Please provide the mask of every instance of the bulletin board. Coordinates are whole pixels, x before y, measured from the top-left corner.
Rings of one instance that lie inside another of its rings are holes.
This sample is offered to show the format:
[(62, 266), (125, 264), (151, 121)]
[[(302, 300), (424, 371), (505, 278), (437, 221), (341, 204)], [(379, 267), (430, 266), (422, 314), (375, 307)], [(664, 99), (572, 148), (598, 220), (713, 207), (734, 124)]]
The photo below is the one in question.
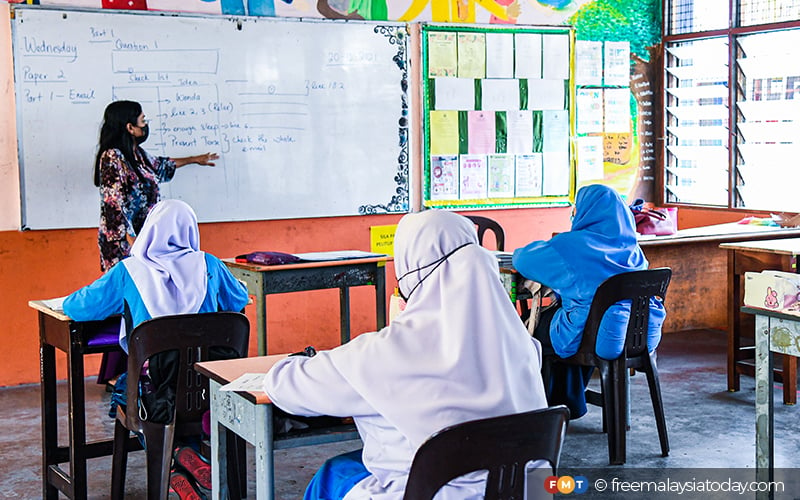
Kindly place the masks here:
[(14, 6), (11, 19), (18, 134), (23, 229), (97, 227), (101, 196), (91, 180), (103, 110), (113, 100), (125, 99), (139, 101), (150, 124), (150, 137), (143, 146), (151, 155), (181, 157), (216, 152), (221, 156), (214, 167), (191, 165), (180, 168), (172, 181), (161, 184), (161, 197), (182, 199), (193, 206), (201, 222), (279, 219), (407, 212), (409, 208), (407, 26), (401, 23), (282, 19), (47, 9), (39, 6)]
[(452, 208), (502, 208), (532, 206), (567, 205), (574, 194), (574, 162), (571, 139), (574, 134), (574, 32), (572, 27), (467, 25), (422, 25), (423, 137), (423, 204), (427, 207)]

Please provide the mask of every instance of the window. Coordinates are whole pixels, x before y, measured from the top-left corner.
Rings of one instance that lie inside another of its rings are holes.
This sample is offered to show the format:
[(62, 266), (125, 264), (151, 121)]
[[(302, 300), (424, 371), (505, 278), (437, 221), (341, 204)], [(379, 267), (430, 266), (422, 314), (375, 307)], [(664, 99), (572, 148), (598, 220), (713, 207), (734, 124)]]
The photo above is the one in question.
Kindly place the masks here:
[[(793, 181), (797, 176), (794, 161), (800, 158), (800, 0), (740, 0), (733, 3), (738, 15), (729, 17), (729, 0), (666, 0), (667, 18), (664, 38), (665, 84), (665, 107), (664, 198), (665, 202), (780, 212), (800, 212), (800, 199)], [(729, 26), (728, 17), (738, 20)]]

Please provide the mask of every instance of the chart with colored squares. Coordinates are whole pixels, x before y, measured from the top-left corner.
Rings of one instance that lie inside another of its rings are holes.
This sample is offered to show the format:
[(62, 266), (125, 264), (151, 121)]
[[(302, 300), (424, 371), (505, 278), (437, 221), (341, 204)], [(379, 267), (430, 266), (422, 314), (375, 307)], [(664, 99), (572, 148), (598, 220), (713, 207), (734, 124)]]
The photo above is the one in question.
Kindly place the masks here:
[(571, 138), (574, 134), (574, 30), (570, 27), (520, 27), (423, 25), (422, 32), (424, 156), (423, 167), (424, 185), (423, 202), (426, 207), (455, 208), (566, 205), (574, 193), (574, 163)]

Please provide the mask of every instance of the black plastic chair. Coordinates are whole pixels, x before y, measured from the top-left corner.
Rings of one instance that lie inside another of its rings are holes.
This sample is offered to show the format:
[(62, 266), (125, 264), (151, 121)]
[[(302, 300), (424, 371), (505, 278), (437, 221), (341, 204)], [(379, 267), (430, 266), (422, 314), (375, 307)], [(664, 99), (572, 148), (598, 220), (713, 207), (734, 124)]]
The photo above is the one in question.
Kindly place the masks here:
[(488, 230), (493, 232), (496, 240), (496, 250), (500, 251), (504, 251), (504, 246), (505, 236), (504, 231), (498, 222), (486, 217), (471, 215), (465, 216), (476, 224), (479, 242), (483, 245), (484, 234)]
[[(212, 359), (211, 349), (233, 351), (233, 357), (246, 357), (248, 353), (249, 323), (246, 315), (235, 312), (215, 312), (158, 317), (139, 324), (129, 336), (127, 400), (130, 411), (118, 405), (114, 436), (111, 499), (123, 499), (128, 451), (142, 448), (126, 445), (131, 430), (144, 435), (147, 472), (147, 499), (162, 500), (167, 498), (174, 438), (188, 436), (200, 436), (202, 431), (202, 415), (209, 409), (208, 380), (194, 370), (194, 362)], [(145, 362), (157, 353), (177, 352), (177, 375), (174, 413), (170, 422), (165, 424), (141, 419), (138, 411), (140, 373)], [(233, 476), (236, 489), (242, 488), (241, 473)], [(242, 442), (237, 457), (245, 450)]]
[[(543, 377), (545, 381), (549, 380), (552, 363), (565, 363), (575, 365), (597, 367), (601, 378), (601, 392), (586, 389), (586, 402), (603, 407), (603, 430), (608, 433), (609, 460), (611, 465), (620, 465), (626, 463), (626, 443), (628, 396), (628, 378), (625, 370), (632, 369), (642, 371), (646, 374), (663, 456), (668, 456), (669, 445), (657, 368), (655, 351), (649, 352), (647, 344), (650, 297), (657, 297), (664, 300), (671, 277), (671, 269), (666, 268), (653, 269), (623, 273), (610, 277), (600, 285), (593, 299), (578, 352), (569, 358), (561, 358), (554, 354), (543, 356)], [(612, 361), (597, 357), (595, 348), (598, 328), (607, 309), (618, 302), (631, 299), (631, 309), (626, 336), (625, 347), (621, 355)]]
[[(474, 471), (488, 470), (485, 493), (486, 500), (501, 499), (522, 499), (525, 486), (525, 468), (528, 461), (545, 460), (551, 465), (552, 475), (556, 473), (569, 417), (569, 410), (562, 405), (521, 413), (470, 421), (448, 427), (434, 434), (419, 447), (412, 462), (403, 500), (431, 500), (440, 488), (452, 480)], [(541, 489), (543, 482), (532, 486)]]

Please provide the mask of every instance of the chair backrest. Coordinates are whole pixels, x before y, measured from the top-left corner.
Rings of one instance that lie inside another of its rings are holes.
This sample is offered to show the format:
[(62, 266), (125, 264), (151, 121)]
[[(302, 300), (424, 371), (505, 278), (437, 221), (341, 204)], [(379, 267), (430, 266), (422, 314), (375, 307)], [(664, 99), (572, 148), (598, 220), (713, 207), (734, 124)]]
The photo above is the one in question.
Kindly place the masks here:
[[(448, 427), (432, 435), (417, 451), (412, 462), (403, 500), (430, 500), (442, 486), (459, 477), (474, 471), (488, 471), (485, 493), (486, 500), (513, 498), (522, 499), (525, 485), (525, 468), (528, 461), (546, 460), (552, 468), (552, 474), (556, 473), (570, 412), (565, 405), (521, 413), (466, 422)], [(543, 487), (543, 482), (532, 487)]]
[[(249, 321), (244, 314), (236, 312), (212, 312), (158, 317), (141, 323), (134, 329), (129, 338), (127, 398), (129, 408), (126, 412), (126, 426), (130, 429), (141, 429), (141, 421), (137, 410), (139, 397), (138, 389), (142, 365), (156, 354), (172, 351), (177, 353), (177, 383), (175, 393), (175, 413), (173, 421), (177, 427), (191, 423), (196, 425), (198, 434), (202, 415), (209, 407), (208, 380), (193, 369), (195, 362), (209, 360), (212, 348), (225, 348), (233, 351), (233, 357), (246, 357), (248, 353), (249, 335)], [(191, 428), (180, 434), (195, 433)]]
[(631, 300), (631, 308), (626, 335), (625, 349), (623, 353), (629, 358), (636, 357), (647, 353), (647, 338), (651, 297), (657, 297), (664, 301), (671, 276), (671, 268), (656, 268), (655, 269), (627, 272), (612, 276), (604, 281), (598, 288), (593, 299), (587, 321), (584, 330), (580, 351), (595, 351), (597, 332), (603, 317), (608, 308), (620, 301)]
[(479, 242), (483, 245), (484, 235), (488, 229), (493, 232), (496, 240), (496, 250), (500, 251), (504, 251), (504, 242), (505, 238), (504, 231), (498, 222), (486, 217), (480, 216), (469, 215), (465, 216), (476, 224)]

